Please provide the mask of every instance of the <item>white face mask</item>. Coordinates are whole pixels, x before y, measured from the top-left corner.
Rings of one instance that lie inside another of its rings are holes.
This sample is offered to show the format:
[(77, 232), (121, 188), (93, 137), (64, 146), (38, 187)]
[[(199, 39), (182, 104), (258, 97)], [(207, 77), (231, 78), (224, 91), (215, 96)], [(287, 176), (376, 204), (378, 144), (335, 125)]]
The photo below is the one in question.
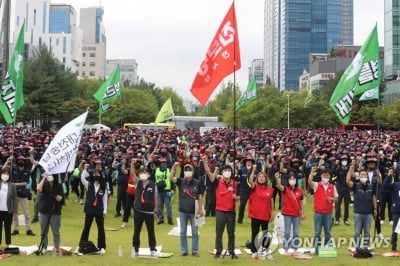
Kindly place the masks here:
[(184, 177), (191, 177), (192, 175), (192, 171), (184, 171)]
[(296, 180), (292, 180), (294, 179), (290, 180), (289, 181), (289, 185), (294, 186), (296, 184)]
[(322, 178), (322, 181), (325, 185), (329, 183), (329, 178)]
[(230, 178), (231, 176), (231, 171), (224, 171), (222, 174), (224, 178)]
[(248, 165), (246, 166), (247, 170), (249, 170), (253, 167), (250, 165)]
[(146, 148), (141, 148), (141, 151), (144, 152), (146, 151)]
[(341, 163), (343, 166), (347, 166), (348, 162), (346, 161), (342, 161)]
[(199, 150), (197, 148), (193, 148), (193, 151), (196, 152)]
[(140, 157), (143, 155), (141, 153), (137, 153), (137, 156)]
[(50, 182), (54, 181), (54, 177), (51, 175), (47, 176), (46, 177), (47, 181)]
[(365, 178), (360, 178), (360, 181), (362, 184), (366, 184), (368, 180), (368, 178), (364, 177)]
[(143, 181), (148, 179), (149, 175), (146, 173), (141, 173), (143, 174), (139, 174), (139, 179)]
[(1, 175), (2, 182), (3, 181), (8, 181), (9, 179), (9, 175), (6, 175), (5, 174)]

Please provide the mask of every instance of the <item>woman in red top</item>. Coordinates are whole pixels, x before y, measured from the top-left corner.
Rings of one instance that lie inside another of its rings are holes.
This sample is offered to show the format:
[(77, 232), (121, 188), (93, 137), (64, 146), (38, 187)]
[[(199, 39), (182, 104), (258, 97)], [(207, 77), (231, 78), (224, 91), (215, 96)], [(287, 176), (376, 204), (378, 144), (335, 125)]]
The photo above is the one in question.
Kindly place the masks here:
[[(297, 256), (297, 250), (299, 243), (299, 235), (300, 219), (304, 220), (302, 201), (303, 194), (302, 189), (298, 187), (296, 177), (294, 173), (292, 172), (289, 173), (289, 177), (287, 181), (287, 186), (282, 186), (280, 178), (280, 174), (278, 171), (275, 175), (277, 186), (278, 189), (283, 192), (283, 204), (281, 212), (284, 218), (284, 242), (283, 244), (285, 252), (285, 255), (289, 255), (289, 246), (293, 247), (293, 255)], [(291, 230), (293, 230), (293, 236), (291, 240), (290, 237)]]
[(249, 196), (249, 206), (248, 215), (251, 219), (252, 245), (251, 249), (252, 257), (256, 259), (258, 257), (258, 253), (259, 243), (255, 241), (258, 234), (261, 226), (262, 231), (267, 233), (268, 227), (268, 223), (273, 220), (274, 205), (273, 202), (273, 188), (268, 185), (268, 178), (266, 172), (259, 172), (257, 176), (256, 182), (254, 182), (254, 172), (256, 168), (256, 165), (253, 165), (252, 171), (249, 177), (249, 184), (252, 190)]

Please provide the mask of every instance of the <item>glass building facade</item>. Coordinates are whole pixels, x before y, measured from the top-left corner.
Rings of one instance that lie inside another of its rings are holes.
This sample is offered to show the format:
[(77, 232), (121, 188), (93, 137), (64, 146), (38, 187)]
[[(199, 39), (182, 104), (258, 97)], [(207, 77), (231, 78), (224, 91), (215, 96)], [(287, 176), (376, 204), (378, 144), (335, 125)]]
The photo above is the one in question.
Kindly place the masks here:
[(278, 87), (280, 91), (287, 90), (299, 90), (299, 77), (303, 72), (309, 68), (309, 53), (327, 53), (338, 44), (352, 44), (353, 40), (353, 0), (265, 0), (265, 35), (264, 39), (265, 43), (264, 51), (265, 79), (271, 81), (274, 86)]
[(73, 9), (70, 5), (56, 5), (52, 4), (51, 6), (50, 4), (49, 19), (49, 33), (70, 33), (71, 31), (70, 27), (71, 23), (71, 18), (73, 14), (74, 10)]
[(384, 67), (385, 71), (384, 76), (386, 80), (390, 80), (397, 79), (399, 75), (398, 71), (400, 70), (400, 0), (385, 0), (384, 9), (385, 14), (384, 19), (384, 33), (385, 61), (385, 65)]

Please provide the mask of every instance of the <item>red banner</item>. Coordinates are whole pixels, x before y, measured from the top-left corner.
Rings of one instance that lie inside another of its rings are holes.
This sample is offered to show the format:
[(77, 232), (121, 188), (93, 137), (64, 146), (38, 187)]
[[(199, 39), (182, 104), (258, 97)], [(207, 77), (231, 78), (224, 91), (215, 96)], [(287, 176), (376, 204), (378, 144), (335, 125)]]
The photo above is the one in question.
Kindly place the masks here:
[(213, 92), (222, 79), (233, 72), (241, 68), (240, 53), (234, 3), (232, 5), (219, 28), (209, 48), (197, 74), (194, 80), (191, 88), (191, 92), (196, 99), (204, 106)]

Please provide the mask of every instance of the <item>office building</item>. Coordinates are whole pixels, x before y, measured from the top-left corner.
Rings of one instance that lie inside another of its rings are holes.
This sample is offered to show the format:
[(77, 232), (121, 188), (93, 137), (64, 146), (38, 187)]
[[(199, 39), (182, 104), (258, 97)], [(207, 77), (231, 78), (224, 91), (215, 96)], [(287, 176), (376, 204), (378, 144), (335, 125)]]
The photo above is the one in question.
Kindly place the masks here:
[(138, 80), (137, 69), (138, 65), (135, 59), (107, 59), (106, 62), (106, 76), (109, 76), (115, 69), (118, 63), (120, 67), (121, 81), (124, 86), (133, 86), (138, 84)]
[(353, 0), (265, 0), (264, 15), (265, 19), (264, 26), (264, 84), (268, 81), (278, 88), (280, 91), (289, 90), (299, 90), (299, 77), (304, 70), (308, 71), (309, 65), (309, 54), (314, 53), (327, 53), (338, 44), (349, 45), (353, 43)]
[(264, 68), (264, 60), (262, 59), (254, 59), (252, 62), (250, 67), (249, 68), (249, 81), (254, 78), (255, 78), (257, 86), (263, 86)]

